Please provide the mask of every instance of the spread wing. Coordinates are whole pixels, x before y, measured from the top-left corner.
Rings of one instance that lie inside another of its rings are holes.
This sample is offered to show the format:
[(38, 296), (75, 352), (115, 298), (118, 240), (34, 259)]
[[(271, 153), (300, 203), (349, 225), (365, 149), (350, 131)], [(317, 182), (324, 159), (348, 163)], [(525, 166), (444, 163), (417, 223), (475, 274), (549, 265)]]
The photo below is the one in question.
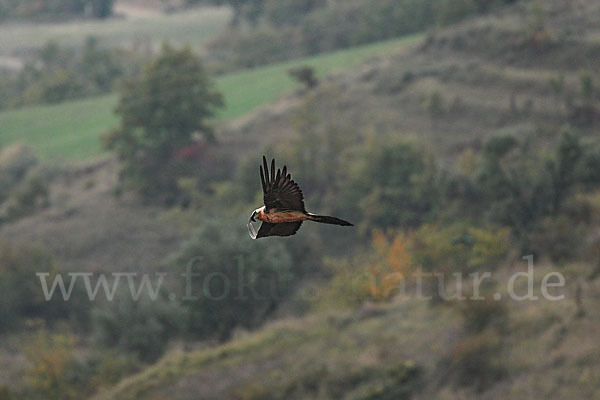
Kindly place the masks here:
[(295, 210), (305, 212), (302, 192), (298, 185), (291, 179), (291, 175), (287, 173), (287, 168), (285, 165), (282, 170), (278, 169), (275, 175), (275, 160), (273, 159), (271, 163), (271, 169), (268, 168), (266, 159), (263, 155), (263, 164), (260, 168), (261, 181), (264, 195), (264, 203), (267, 209)]
[(275, 223), (277, 224), (263, 222), (257, 234), (256, 238), (271, 236), (289, 236), (293, 235), (297, 232), (301, 225), (303, 221), (299, 221), (295, 222)]

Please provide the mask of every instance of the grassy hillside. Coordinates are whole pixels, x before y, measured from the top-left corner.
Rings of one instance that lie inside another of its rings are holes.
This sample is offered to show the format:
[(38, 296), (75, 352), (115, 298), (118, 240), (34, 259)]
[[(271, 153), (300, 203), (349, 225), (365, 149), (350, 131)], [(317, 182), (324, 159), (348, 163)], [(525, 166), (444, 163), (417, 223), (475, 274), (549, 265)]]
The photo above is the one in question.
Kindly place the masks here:
[[(118, 121), (113, 111), (117, 101), (116, 94), (89, 99), (67, 102), (57, 105), (29, 107), (17, 110), (11, 110), (0, 113), (0, 147), (15, 142), (25, 143), (34, 147), (44, 160), (86, 160), (100, 155), (102, 151), (98, 137), (102, 133), (114, 126)], [(298, 87), (297, 83), (290, 79), (286, 72), (290, 67), (307, 64), (313, 66), (320, 77), (330, 73), (352, 67), (372, 57), (400, 50), (419, 41), (421, 36), (417, 35), (304, 59), (226, 75), (217, 80), (217, 87), (224, 95), (226, 107), (218, 116), (218, 120), (229, 120), (252, 111), (256, 108), (272, 102), (278, 97)]]
[[(486, 363), (485, 347), (472, 340), (459, 315), (457, 304), (436, 305), (415, 299), (399, 299), (387, 305), (365, 305), (359, 311), (330, 313), (277, 322), (256, 333), (244, 335), (224, 345), (196, 351), (173, 351), (156, 364), (140, 373), (126, 379), (113, 389), (99, 395), (95, 399), (124, 399), (147, 400), (167, 398), (172, 400), (229, 398), (234, 399), (407, 399), (412, 397), (418, 399), (517, 398), (521, 399), (550, 398), (588, 398), (597, 391), (596, 385), (598, 374), (593, 368), (598, 352), (591, 334), (599, 325), (598, 296), (587, 297), (584, 303), (586, 318), (577, 317), (575, 303), (571, 300), (556, 302), (547, 301), (509, 302), (508, 318), (503, 328), (505, 333), (500, 343), (502, 350), (495, 366), (509, 373), (488, 383), (481, 393), (459, 383), (461, 374), (466, 372), (474, 379), (482, 378), (492, 366)], [(536, 267), (535, 284), (538, 289), (541, 278), (550, 270), (548, 265)], [(585, 285), (585, 293), (593, 293), (600, 283), (598, 279)], [(507, 269), (496, 276), (504, 283), (513, 271)], [(572, 274), (586, 273), (585, 266), (571, 267)], [(565, 293), (571, 293), (574, 287), (569, 284)], [(483, 332), (484, 336), (495, 336), (490, 332)], [(525, 290), (525, 284), (514, 290)]]
[[(581, 88), (586, 78), (597, 86), (599, 62), (600, 47), (598, 26), (594, 18), (600, 11), (594, 2), (585, 3), (586, 13), (580, 13), (573, 5), (554, 0), (548, 4), (539, 33), (532, 32), (531, 23), (537, 12), (528, 2), (520, 2), (508, 10), (501, 10), (490, 16), (479, 18), (430, 34), (416, 50), (391, 55), (382, 62), (371, 62), (318, 88), (310, 98), (301, 99), (285, 110), (278, 108), (255, 115), (227, 132), (229, 148), (258, 151), (283, 137), (292, 138), (298, 135), (292, 120), (301, 108), (313, 111), (316, 124), (313, 130), (323, 132), (332, 126), (360, 134), (377, 132), (379, 137), (390, 136), (411, 138), (423, 142), (442, 156), (455, 157), (465, 151), (477, 151), (489, 135), (512, 134), (518, 137), (531, 137), (537, 145), (551, 143), (565, 124), (572, 124), (583, 136), (598, 133), (592, 117), (585, 121), (578, 117), (577, 105), (585, 102)], [(575, 24), (586, 31), (585, 35), (569, 30)], [(553, 15), (549, 10), (561, 10)]]

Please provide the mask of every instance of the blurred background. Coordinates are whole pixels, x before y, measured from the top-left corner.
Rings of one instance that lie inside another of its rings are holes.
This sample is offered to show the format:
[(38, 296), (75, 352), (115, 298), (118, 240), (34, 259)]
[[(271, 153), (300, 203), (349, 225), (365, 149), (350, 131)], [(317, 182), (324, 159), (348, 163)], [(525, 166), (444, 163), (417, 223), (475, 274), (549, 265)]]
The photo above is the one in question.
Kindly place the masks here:
[[(600, 296), (600, 2), (589, 0), (0, 0), (0, 399), (479, 399), (600, 398)], [(263, 204), (258, 167), (263, 154), (285, 165), (303, 189), (308, 210), (352, 221), (354, 229), (306, 223), (294, 237), (250, 240), (245, 225), (250, 212)], [(534, 272), (515, 281), (515, 292), (524, 297), (531, 277), (536, 300), (516, 301), (508, 293), (511, 276), (527, 269), (527, 255), (533, 255)], [(544, 296), (540, 286), (551, 271), (564, 276), (564, 285), (547, 290), (560, 301)], [(478, 275), (491, 274), (478, 288), (483, 300), (470, 300)], [(439, 274), (420, 282), (414, 275), (420, 271)], [(56, 291), (47, 301), (42, 285), (43, 280)], [(60, 292), (72, 288), (68, 302)], [(158, 288), (154, 298), (145, 288)]]

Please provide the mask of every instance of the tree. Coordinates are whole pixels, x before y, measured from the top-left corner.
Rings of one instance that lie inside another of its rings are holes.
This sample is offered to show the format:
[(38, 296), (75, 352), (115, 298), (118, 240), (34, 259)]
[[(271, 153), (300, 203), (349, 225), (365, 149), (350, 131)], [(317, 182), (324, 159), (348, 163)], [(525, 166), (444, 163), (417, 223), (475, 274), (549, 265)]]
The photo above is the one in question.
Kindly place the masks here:
[(439, 168), (433, 156), (424, 149), (408, 142), (401, 142), (397, 141), (385, 144), (372, 142), (367, 144), (362, 166), (353, 177), (354, 182), (349, 187), (347, 195), (356, 200), (350, 201), (359, 205), (361, 213), (367, 226), (383, 230), (400, 227), (415, 227), (428, 220), (436, 213), (441, 201), (441, 194), (439, 189), (442, 183)]
[(192, 145), (198, 136), (212, 140), (212, 131), (207, 121), (223, 103), (221, 95), (214, 90), (212, 82), (208, 78), (200, 61), (188, 47), (178, 50), (165, 44), (160, 54), (146, 66), (140, 79), (127, 82), (123, 88), (116, 112), (121, 116), (121, 123), (118, 128), (104, 136), (106, 146), (116, 152), (123, 165), (120, 177), (132, 187), (147, 197), (169, 202), (176, 200), (178, 194), (177, 179), (189, 173), (189, 165), (177, 155), (179, 151)]
[(112, 13), (113, 3), (114, 5), (114, 0), (92, 0), (91, 4), (92, 12), (93, 16), (97, 18), (105, 18), (109, 17)]
[(180, 271), (186, 278), (178, 292), (186, 294), (181, 303), (186, 310), (187, 332), (196, 337), (215, 337), (222, 340), (228, 339), (235, 327), (255, 328), (271, 316), (281, 302), (290, 294), (297, 277), (297, 273), (291, 253), (283, 243), (252, 242), (247, 236), (245, 229), (239, 229), (241, 220), (205, 220), (202, 225), (171, 260), (172, 268)]
[(305, 86), (306, 89), (312, 89), (318, 85), (318, 80), (315, 75), (315, 71), (313, 67), (307, 66), (299, 66), (290, 69), (287, 71), (289, 76), (290, 76)]
[(231, 7), (233, 11), (233, 17), (231, 21), (232, 26), (238, 26), (244, 19), (253, 25), (256, 25), (260, 17), (263, 13), (264, 0), (187, 0), (187, 4), (197, 4), (199, 3), (221, 5), (227, 5)]
[(66, 318), (70, 316), (79, 317), (77, 307), (68, 308), (72, 305), (56, 297), (47, 302), (40, 287), (40, 281), (36, 275), (37, 272), (46, 272), (50, 274), (47, 281), (52, 282), (58, 269), (52, 257), (47, 250), (39, 246), (28, 244), (17, 244), (1, 243), (0, 248), (0, 322), (0, 332), (14, 330), (19, 327), (24, 320), (41, 318), (49, 322), (61, 318)]

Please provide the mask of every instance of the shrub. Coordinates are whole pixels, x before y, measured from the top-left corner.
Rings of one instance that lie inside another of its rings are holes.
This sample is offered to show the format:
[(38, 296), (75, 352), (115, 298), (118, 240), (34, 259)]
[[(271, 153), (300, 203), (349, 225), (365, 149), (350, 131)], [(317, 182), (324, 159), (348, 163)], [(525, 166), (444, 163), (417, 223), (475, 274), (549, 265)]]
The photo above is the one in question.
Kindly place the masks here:
[(436, 90), (429, 94), (425, 102), (425, 107), (431, 118), (436, 119), (434, 118), (439, 118), (444, 115), (446, 111), (446, 107), (442, 96), (440, 92)]
[(505, 331), (508, 319), (508, 311), (504, 302), (496, 301), (489, 295), (479, 294), (486, 298), (483, 300), (471, 300), (461, 301), (457, 303), (461, 314), (463, 318), (463, 325), (468, 332), (477, 334), (491, 327), (496, 331), (501, 333)]
[(8, 220), (15, 220), (31, 214), (37, 210), (46, 207), (49, 202), (49, 194), (48, 187), (44, 178), (39, 174), (33, 174), (28, 177), (11, 195), (7, 201), (5, 215)]
[(0, 331), (8, 331), (15, 330), (24, 320), (40, 318), (50, 321), (69, 316), (71, 311), (75, 314), (75, 308), (69, 309), (64, 301), (55, 297), (50, 301), (45, 300), (39, 279), (36, 275), (37, 272), (49, 272), (48, 281), (53, 281), (57, 267), (49, 252), (39, 245), (25, 244), (10, 244), (5, 242), (0, 245), (0, 321)]
[(85, 395), (86, 382), (81, 374), (86, 368), (77, 360), (74, 354), (75, 341), (71, 336), (59, 334), (51, 334), (42, 328), (24, 351), (29, 363), (26, 373), (27, 388), (32, 392), (34, 399), (62, 400), (78, 399)]
[(189, 300), (182, 300), (181, 304), (186, 311), (186, 332), (193, 337), (227, 339), (236, 327), (252, 328), (258, 326), (276, 310), (278, 305), (291, 293), (292, 281), (296, 271), (290, 253), (281, 241), (253, 241), (249, 239), (245, 230), (239, 229), (245, 224), (238, 220), (205, 220), (203, 224), (172, 258), (170, 262), (174, 268), (184, 274), (189, 267), (195, 275), (180, 286), (180, 292), (186, 294)]
[(315, 75), (315, 69), (309, 66), (301, 66), (299, 67), (292, 68), (288, 70), (288, 74), (295, 79), (300, 83), (304, 85), (306, 89), (311, 89), (317, 86), (318, 81)]
[(469, 272), (483, 268), (494, 269), (504, 260), (508, 249), (508, 229), (478, 228), (464, 224), (458, 223), (445, 227), (438, 227), (434, 225), (424, 225), (415, 232), (410, 249), (415, 265), (422, 266), (424, 270), (439, 272)]
[(412, 255), (409, 251), (411, 244), (412, 236), (401, 233), (386, 235), (380, 231), (374, 230), (372, 234), (371, 244), (363, 255), (349, 259), (327, 259), (325, 264), (331, 274), (331, 278), (325, 290), (317, 302), (318, 307), (356, 307), (362, 305), (366, 300), (379, 301), (389, 301), (410, 280), (410, 276), (413, 271)]
[(265, 0), (264, 8), (264, 12), (266, 19), (276, 25), (292, 25), (296, 24), (307, 14), (318, 8), (326, 7), (327, 1), (325, 0)]
[(97, 391), (100, 388), (113, 386), (123, 378), (137, 372), (141, 369), (141, 364), (136, 355), (130, 354), (124, 354), (118, 350), (103, 350), (89, 360), (88, 363), (93, 371), (93, 375), (90, 382)]
[(416, 227), (434, 217), (442, 200), (440, 188), (443, 184), (437, 164), (432, 154), (428, 153), (425, 149), (407, 142), (393, 142), (384, 144), (379, 142), (367, 144), (363, 157), (363, 162), (349, 183), (346, 195), (349, 199), (347, 203), (357, 203), (363, 218), (362, 228), (366, 226), (383, 230), (401, 227)]
[(414, 394), (418, 391), (422, 382), (423, 370), (417, 365), (411, 362), (400, 362), (391, 367), (384, 376), (383, 382), (375, 385), (365, 391), (360, 398), (367, 400), (408, 400), (412, 398)]
[(145, 58), (132, 51), (125, 51), (118, 49), (108, 49), (101, 47), (98, 39), (90, 36), (86, 38), (82, 47), (76, 51), (63, 47), (52, 41), (46, 43), (28, 60), (18, 73), (5, 74), (0, 84), (3, 88), (3, 99), (0, 104), (0, 108), (27, 104), (50, 103), (57, 103), (65, 100), (109, 92), (115, 87), (115, 83), (127, 73), (134, 74), (139, 70), (139, 58)]
[(18, 1), (2, 0), (0, 3), (0, 20), (11, 18), (16, 18), (32, 20), (49, 19), (47, 18), (63, 19), (66, 17), (86, 16), (98, 18), (105, 18), (112, 14), (112, 8), (114, 0), (59, 0), (49, 1), (27, 0)]
[(397, 234), (390, 239), (386, 238), (384, 234), (379, 231), (374, 231), (372, 242), (372, 254), (367, 264), (370, 280), (368, 288), (370, 297), (375, 301), (389, 300), (396, 292), (401, 283), (405, 283), (413, 269), (412, 259), (408, 249), (410, 245), (411, 237), (401, 234)]
[(370, 294), (371, 278), (369, 272), (362, 263), (363, 259), (355, 263), (348, 260), (326, 259), (324, 262), (325, 267), (331, 275), (330, 279), (324, 287), (320, 288), (319, 295), (309, 299), (315, 307), (324, 309), (331, 308), (357, 308), (370, 298)]
[(94, 309), (92, 313), (92, 321), (95, 333), (95, 341), (102, 345), (127, 351), (136, 354), (140, 360), (150, 362), (154, 361), (163, 354), (169, 339), (174, 337), (181, 332), (184, 317), (183, 312), (177, 305), (160, 297), (156, 300), (152, 300), (147, 297), (141, 297), (134, 301), (128, 289), (119, 293), (119, 298), (103, 307)]
[[(239, 29), (222, 34), (211, 46), (211, 52), (218, 51), (218, 61), (223, 68), (231, 69), (237, 67), (262, 65), (306, 55), (310, 55), (387, 39), (425, 30), (438, 22), (443, 24), (453, 22), (478, 13), (485, 13), (497, 6), (513, 2), (515, 0), (380, 0), (376, 1), (362, 0), (334, 1), (316, 0), (261, 0), (252, 2), (234, 1), (235, 17), (241, 16), (244, 9), (252, 9), (251, 29)], [(256, 25), (261, 9), (266, 23)]]
[(464, 386), (470, 386), (479, 391), (483, 391), (492, 384), (500, 380), (508, 373), (502, 359), (502, 342), (498, 335), (487, 332), (483, 332), (472, 336), (469, 336), (459, 341), (452, 352), (450, 367), (455, 375), (457, 384)]
[(12, 189), (20, 183), (25, 177), (30, 169), (36, 165), (38, 161), (32, 149), (23, 145), (18, 144), (4, 148), (0, 153), (0, 205), (8, 197)]

